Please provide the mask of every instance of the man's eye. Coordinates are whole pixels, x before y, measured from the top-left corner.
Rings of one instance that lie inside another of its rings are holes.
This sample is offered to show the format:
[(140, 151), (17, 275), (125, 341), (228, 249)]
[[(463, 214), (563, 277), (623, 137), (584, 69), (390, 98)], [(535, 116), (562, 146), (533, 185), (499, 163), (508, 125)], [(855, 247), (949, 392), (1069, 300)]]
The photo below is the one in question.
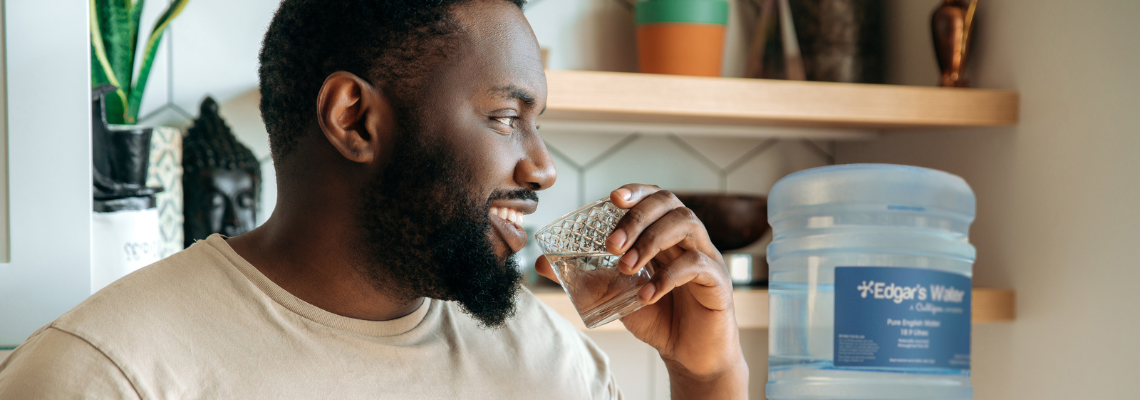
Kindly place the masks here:
[(504, 125), (511, 127), (513, 127), (514, 123), (514, 121), (518, 119), (518, 117), (493, 117), (492, 119)]

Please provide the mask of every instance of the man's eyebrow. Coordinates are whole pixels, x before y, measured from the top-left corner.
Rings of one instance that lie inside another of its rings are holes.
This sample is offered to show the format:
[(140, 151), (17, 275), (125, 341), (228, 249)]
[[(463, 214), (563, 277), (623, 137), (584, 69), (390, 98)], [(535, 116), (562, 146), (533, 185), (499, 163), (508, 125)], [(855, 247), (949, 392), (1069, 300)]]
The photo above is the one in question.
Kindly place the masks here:
[(524, 104), (533, 105), (536, 103), (536, 97), (527, 90), (514, 85), (508, 85), (506, 86), (498, 86), (492, 89), (491, 91), (498, 94), (503, 97), (509, 99), (520, 99)]

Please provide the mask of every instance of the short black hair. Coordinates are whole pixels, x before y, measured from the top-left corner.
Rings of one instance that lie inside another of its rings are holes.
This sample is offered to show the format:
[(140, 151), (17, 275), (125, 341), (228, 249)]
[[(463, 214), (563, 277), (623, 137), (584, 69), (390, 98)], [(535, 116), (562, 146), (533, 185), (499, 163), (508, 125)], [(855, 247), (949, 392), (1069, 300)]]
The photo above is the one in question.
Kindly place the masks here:
[[(284, 0), (276, 12), (265, 35), (259, 57), (260, 110), (268, 132), (272, 156), (278, 164), (295, 149), (299, 138), (316, 125), (316, 99), (326, 77), (337, 71), (350, 72), (384, 89), (385, 93), (396, 98), (406, 97), (417, 84), (416, 78), (445, 54), (443, 40), (436, 40), (459, 30), (449, 15), (454, 6), (471, 0)], [(521, 9), (526, 0), (500, 0), (512, 2)]]

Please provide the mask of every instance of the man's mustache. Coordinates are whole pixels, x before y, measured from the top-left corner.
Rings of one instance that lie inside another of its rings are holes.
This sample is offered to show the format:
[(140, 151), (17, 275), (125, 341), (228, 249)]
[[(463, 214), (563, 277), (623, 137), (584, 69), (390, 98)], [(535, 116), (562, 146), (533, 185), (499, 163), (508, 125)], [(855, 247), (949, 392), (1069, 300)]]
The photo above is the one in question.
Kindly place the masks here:
[(511, 190), (497, 190), (492, 193), (488, 201), (501, 200), (529, 200), (537, 202), (539, 201), (536, 191), (528, 189), (515, 189)]

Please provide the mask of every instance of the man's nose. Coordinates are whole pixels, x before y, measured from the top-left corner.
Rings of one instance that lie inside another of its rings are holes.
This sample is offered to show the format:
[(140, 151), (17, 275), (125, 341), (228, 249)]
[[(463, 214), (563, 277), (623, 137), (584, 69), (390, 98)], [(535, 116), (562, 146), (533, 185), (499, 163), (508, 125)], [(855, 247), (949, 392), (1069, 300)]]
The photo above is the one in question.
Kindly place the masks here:
[(516, 167), (514, 180), (522, 186), (535, 190), (544, 190), (553, 185), (556, 180), (557, 175), (555, 166), (543, 140), (536, 134), (531, 134), (526, 146), (526, 155)]

